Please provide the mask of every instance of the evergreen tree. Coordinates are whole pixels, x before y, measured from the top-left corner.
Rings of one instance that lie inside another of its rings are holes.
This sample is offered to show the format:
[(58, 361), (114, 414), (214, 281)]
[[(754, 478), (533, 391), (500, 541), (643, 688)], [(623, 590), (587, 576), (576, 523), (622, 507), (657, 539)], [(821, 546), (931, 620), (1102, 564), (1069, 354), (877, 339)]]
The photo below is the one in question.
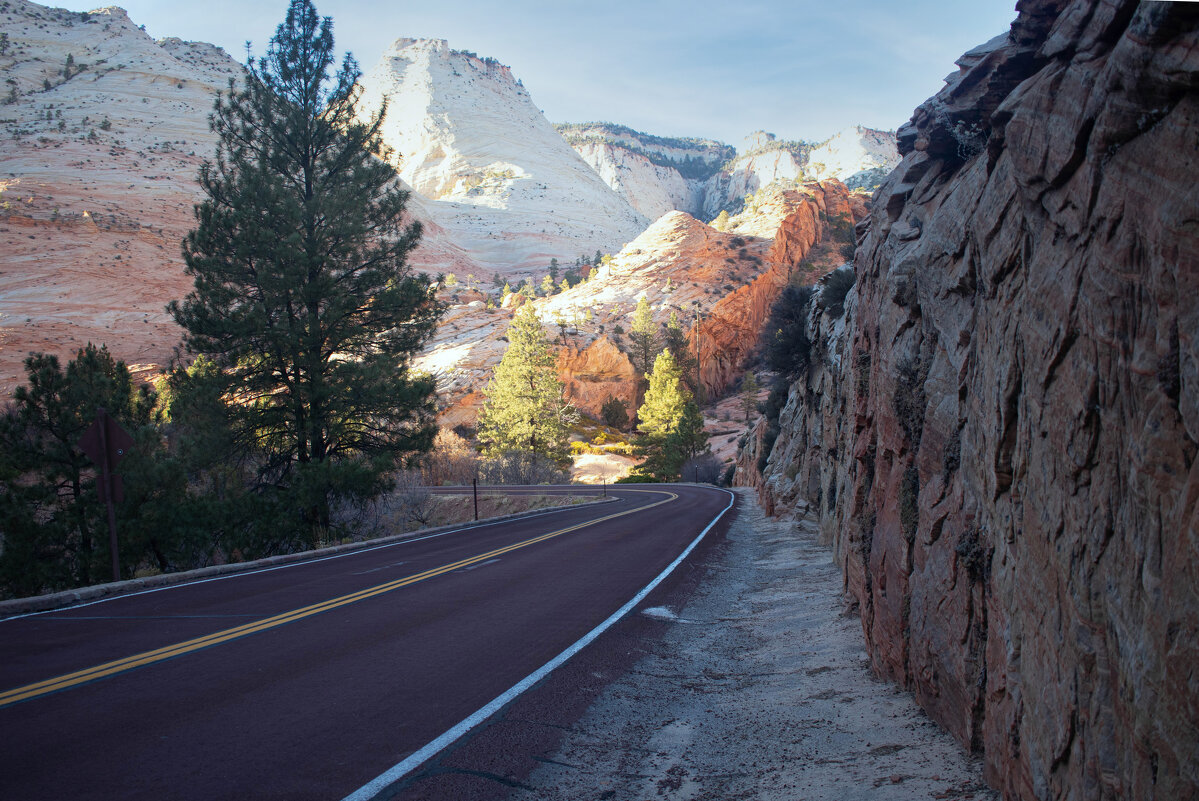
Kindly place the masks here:
[(555, 258), (551, 258), (549, 269), (549, 274), (553, 282), (557, 284), (559, 280), (559, 275), (560, 269), (558, 260)]
[(697, 394), (697, 362), (695, 355), (681, 321), (676, 312), (672, 311), (668, 323), (664, 326), (663, 337), (664, 347), (671, 352), (681, 372), (683, 379), (693, 395)]
[(703, 418), (684, 380), (679, 366), (669, 350), (665, 350), (656, 357), (643, 404), (638, 411), (639, 425), (642, 435), (637, 448), (646, 461), (636, 469), (640, 473), (663, 481), (676, 480), (685, 461), (706, 450), (707, 436), (703, 429)]
[(619, 430), (624, 430), (629, 424), (627, 405), (623, 400), (610, 395), (605, 401), (601, 408), (601, 416), (605, 423), (610, 426)]
[(757, 409), (757, 396), (759, 389), (759, 385), (753, 372), (747, 372), (743, 378), (740, 392), (741, 398), (741, 402), (746, 424), (750, 422), (752, 412)]
[(655, 359), (652, 372), (648, 376), (649, 386), (645, 394), (642, 406), (638, 410), (638, 427), (644, 434), (652, 436), (664, 436), (676, 428), (682, 416), (684, 406), (692, 397), (682, 378), (682, 374), (677, 362), (669, 350), (663, 350)]
[(648, 377), (657, 348), (657, 329), (654, 322), (651, 309), (646, 296), (642, 295), (639, 299), (634, 313), (629, 336), (632, 346), (634, 358), (634, 365), (639, 375)]
[(478, 438), (486, 453), (493, 456), (508, 452), (522, 452), (540, 455), (562, 464), (569, 459), (568, 436), (569, 428), (577, 418), (576, 410), (564, 399), (564, 387), (557, 374), (556, 358), (533, 306), (526, 303), (516, 314), (508, 331), (508, 347), (485, 391), (486, 399), (478, 423)]
[(399, 188), (393, 168), (374, 154), (384, 154), (380, 133), (384, 110), (363, 124), (355, 115), (360, 70), (348, 54), (334, 76), (332, 20), (318, 16), (311, 0), (293, 0), (262, 61), (250, 65), (243, 84), (219, 98), (210, 122), (219, 139), (216, 158), (201, 167), (200, 185), (207, 197), (196, 209), (197, 226), (184, 241), (184, 258), (196, 289), (182, 302), (169, 305), (191, 352), (212, 356), (235, 443), (242, 452), (256, 454), (260, 490), (285, 493), (316, 533), (329, 526), (332, 500), (370, 498), (386, 486), (385, 474), (408, 454), (431, 447), (434, 381), (409, 372), (410, 359), (431, 335), (440, 311), (427, 278), (412, 276), (405, 259), (420, 237), (419, 223), (402, 224), (408, 193)]
[[(56, 356), (33, 352), (24, 362), (29, 385), (16, 388), (13, 403), (0, 417), (0, 587), (15, 595), (32, 595), (110, 578), (111, 557), (103, 503), (96, 486), (95, 465), (76, 446), (102, 406), (124, 429), (136, 435), (149, 421), (156, 397), (148, 387), (135, 388), (127, 365), (112, 358), (107, 349), (87, 345), (62, 369)], [(121, 474), (128, 473), (128, 461), (121, 464)]]

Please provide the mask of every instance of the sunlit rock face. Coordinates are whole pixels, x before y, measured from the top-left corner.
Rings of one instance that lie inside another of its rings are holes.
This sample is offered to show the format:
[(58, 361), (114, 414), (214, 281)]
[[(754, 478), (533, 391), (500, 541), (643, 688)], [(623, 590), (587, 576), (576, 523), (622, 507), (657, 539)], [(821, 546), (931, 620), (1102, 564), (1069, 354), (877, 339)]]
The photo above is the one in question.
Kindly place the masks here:
[(855, 126), (839, 132), (829, 139), (812, 149), (807, 158), (806, 173), (817, 179), (836, 178), (852, 189), (875, 184), (898, 164), (900, 159), (894, 133), (859, 126)]
[[(207, 123), (216, 94), (243, 75), (243, 67), (218, 48), (205, 43), (151, 39), (122, 9), (111, 7), (84, 14), (48, 8), (22, 0), (6, 0), (0, 13), (0, 32), (7, 33), (10, 45), (0, 59), (0, 179), (0, 392), (4, 396), (25, 379), (21, 362), (31, 350), (55, 353), (65, 359), (89, 342), (105, 345), (145, 377), (166, 366), (182, 335), (164, 309), (168, 301), (183, 297), (193, 285), (183, 271), (180, 243), (194, 223), (193, 206), (203, 198), (196, 179), (201, 163), (215, 154), (216, 140)], [(477, 267), (420, 209), (421, 199), (413, 196), (413, 215), (425, 218), (425, 235), (412, 261), (419, 270), (468, 272)]]
[(875, 670), (911, 688), (930, 715), (985, 757), (987, 779), (1012, 799), (1171, 799), (1199, 797), (1199, 467), (1199, 305), (1199, 242), (1195, 220), (1199, 202), (1199, 18), (1192, 4), (1024, 0), (1011, 31), (966, 54), (942, 91), (922, 105), (898, 134), (903, 160), (877, 193), (854, 262), (858, 281), (840, 320), (813, 310), (809, 329), (820, 356), (811, 372), (792, 387), (763, 475), (756, 472), (764, 429), (741, 456), (738, 474), (776, 508), (817, 512), (859, 611)]
[(427, 200), (425, 210), (489, 274), (523, 272), (548, 265), (550, 259), (571, 260), (582, 253), (616, 252), (649, 222), (599, 178), (550, 125), (510, 69), (491, 59), (451, 49), (444, 40), (398, 39), (363, 79), (363, 108), (369, 112), (388, 104), (382, 136), (393, 151), (402, 178)]
[(706, 139), (661, 137), (638, 132), (626, 127), (609, 123), (558, 124), (558, 131), (609, 186), (647, 217), (655, 220), (670, 211), (677, 210), (704, 219), (709, 180), (736, 156), (736, 149), (725, 144)]
[(179, 244), (192, 222), (192, 206), (201, 196), (195, 179), (202, 160), (216, 145), (207, 123), (215, 92), (242, 74), (240, 65), (214, 46), (171, 39), (154, 42), (118, 7), (82, 14), (47, 8), (21, 0), (9, 0), (0, 15), (0, 27), (11, 43), (0, 61), (8, 103), (0, 106), (0, 315), (0, 389), (6, 394), (25, 377), (20, 364), (29, 351), (46, 351), (68, 356), (88, 342), (109, 344), (114, 353), (144, 371), (165, 363), (179, 340), (179, 331), (163, 309), (168, 300), (185, 295), (192, 283), (183, 273)]
[(852, 188), (873, 187), (899, 162), (894, 133), (856, 126), (842, 131), (819, 145), (782, 141), (771, 134), (757, 132), (744, 139), (740, 152), (728, 145), (703, 139), (672, 139), (644, 134), (608, 122), (557, 126), (561, 134), (607, 183), (645, 215), (655, 219), (670, 210), (683, 211), (710, 223), (722, 210), (739, 211), (746, 195), (756, 193), (768, 187), (792, 188), (806, 181), (836, 179)]
[[(628, 336), (638, 301), (645, 296), (659, 330), (674, 314), (699, 351), (699, 375), (707, 398), (717, 398), (741, 378), (745, 358), (758, 342), (759, 333), (773, 302), (789, 280), (814, 280), (820, 267), (805, 262), (815, 245), (829, 238), (828, 219), (846, 214), (851, 223), (865, 215), (864, 201), (836, 181), (771, 192), (755, 212), (746, 211), (732, 220), (734, 231), (721, 232), (682, 212), (672, 211), (659, 218), (589, 280), (557, 295), (532, 301), (559, 353), (558, 369), (571, 401), (583, 412), (597, 418), (609, 396), (624, 401), (630, 413), (640, 404), (639, 375)], [(481, 391), (502, 354), (511, 309), (487, 309), (480, 304), (459, 304), (453, 307), (418, 366), (440, 375), (446, 404), (441, 420), (470, 426), (482, 403)]]

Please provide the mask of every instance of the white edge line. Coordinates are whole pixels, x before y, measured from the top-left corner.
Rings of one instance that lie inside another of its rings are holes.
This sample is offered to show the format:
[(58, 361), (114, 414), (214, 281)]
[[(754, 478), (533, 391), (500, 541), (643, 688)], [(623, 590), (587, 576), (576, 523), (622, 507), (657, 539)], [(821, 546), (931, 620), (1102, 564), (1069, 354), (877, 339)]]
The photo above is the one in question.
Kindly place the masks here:
[[(171, 584), (129, 593), (119, 593), (83, 603), (0, 618), (0, 623), (36, 616), (71, 611), (99, 604), (152, 593), (180, 589), (210, 582), (246, 577), (289, 568), (301, 567), (378, 550), (469, 531), (488, 526), (511, 522), (511, 519), (496, 521), (479, 521), (463, 527), (418, 537), (410, 538), (326, 556), (299, 560), (280, 565), (252, 570), (234, 572), (207, 578)], [(577, 510), (579, 505), (571, 505), (539, 510), (525, 515), (519, 519), (524, 520), (564, 511)]]
[(343, 799), (343, 801), (368, 801), (487, 719), (548, 675), (593, 641), (628, 613), (681, 564), (725, 513), (733, 506), (736, 496), (732, 491), (721, 489), (730, 495), (729, 503), (686, 548), (678, 557), (634, 597), (592, 630), (548, 662), (503, 693), (444, 733)]

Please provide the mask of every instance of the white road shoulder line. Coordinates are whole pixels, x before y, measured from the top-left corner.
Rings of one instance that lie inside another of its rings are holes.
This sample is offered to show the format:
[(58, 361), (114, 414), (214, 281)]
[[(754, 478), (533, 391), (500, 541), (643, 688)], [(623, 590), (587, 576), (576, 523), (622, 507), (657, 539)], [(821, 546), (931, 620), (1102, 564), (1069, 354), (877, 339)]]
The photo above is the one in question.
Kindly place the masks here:
[(342, 801), (369, 801), (423, 763), (493, 715), (525, 691), (536, 684), (597, 638), (629, 612), (680, 565), (725, 513), (733, 506), (736, 496), (728, 490), (720, 490), (729, 493), (730, 501), (686, 548), (683, 552), (634, 597), (601, 623), (565, 650), (496, 698), (426, 745), (346, 797)]

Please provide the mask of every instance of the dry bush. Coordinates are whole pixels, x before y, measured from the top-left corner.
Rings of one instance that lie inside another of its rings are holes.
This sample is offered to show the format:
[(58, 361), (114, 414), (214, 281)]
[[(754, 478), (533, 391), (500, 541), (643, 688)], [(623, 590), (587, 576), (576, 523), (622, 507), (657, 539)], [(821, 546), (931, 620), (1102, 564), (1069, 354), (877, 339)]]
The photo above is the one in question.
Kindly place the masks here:
[(479, 474), (480, 457), (468, 441), (450, 429), (441, 429), (436, 436), (432, 452), (426, 457), (423, 471), (425, 485), (430, 486), (457, 485), (470, 484)]
[(542, 455), (525, 452), (512, 451), (482, 461), (480, 467), (480, 482), (492, 485), (518, 485), (563, 484), (570, 483), (569, 474), (550, 459)]

